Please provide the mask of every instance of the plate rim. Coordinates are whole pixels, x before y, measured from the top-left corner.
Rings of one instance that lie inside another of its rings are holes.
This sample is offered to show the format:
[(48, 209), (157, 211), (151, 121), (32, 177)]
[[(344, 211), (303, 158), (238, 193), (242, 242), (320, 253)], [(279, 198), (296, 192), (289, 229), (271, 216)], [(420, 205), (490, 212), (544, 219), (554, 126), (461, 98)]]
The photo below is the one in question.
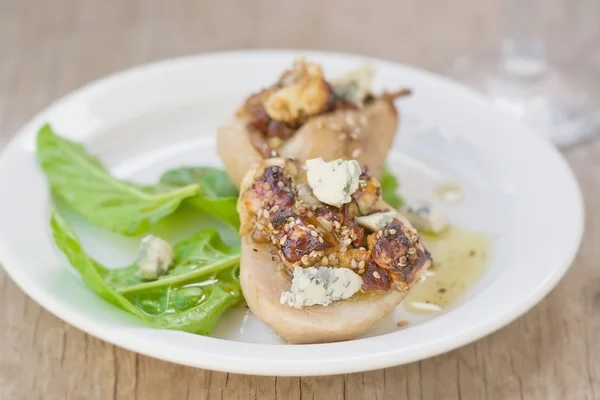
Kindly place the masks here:
[[(194, 367), (241, 374), (277, 376), (308, 376), (360, 372), (400, 365), (432, 357), (456, 349), (473, 342), (502, 328), (527, 312), (553, 290), (570, 268), (578, 252), (584, 232), (585, 214), (583, 197), (578, 180), (562, 154), (553, 146), (519, 122), (534, 140), (552, 154), (572, 185), (578, 203), (577, 234), (573, 239), (566, 258), (540, 286), (537, 291), (522, 298), (518, 306), (504, 310), (495, 320), (470, 327), (453, 338), (447, 337), (434, 346), (422, 346), (400, 355), (392, 350), (386, 353), (357, 357), (360, 362), (348, 363), (353, 357), (311, 361), (311, 365), (302, 365), (300, 369), (286, 364), (285, 360), (270, 361), (261, 366), (248, 366), (239, 358), (222, 356), (218, 362), (191, 360), (176, 352), (169, 354), (169, 348), (156, 348), (147, 344), (155, 340), (142, 339), (134, 335), (125, 335), (116, 341), (115, 335), (92, 318), (82, 318), (77, 311), (68, 310), (44, 291), (34, 291), (35, 281), (11, 265), (18, 265), (0, 240), (0, 263), (8, 275), (26, 294), (43, 308), (61, 320), (91, 335), (119, 347), (155, 358)], [(307, 49), (252, 49), (209, 52), (165, 59), (138, 65), (108, 74), (85, 84), (52, 102), (30, 118), (4, 146), (0, 154), (0, 165), (10, 149), (48, 113), (62, 104), (108, 82), (129, 77), (149, 70), (211, 58), (266, 55), (285, 56), (303, 55), (307, 57), (332, 57), (342, 59), (359, 59), (387, 64), (420, 74), (452, 86), (485, 102), (484, 98), (474, 90), (444, 76), (391, 60), (357, 54), (341, 52), (318, 51)], [(323, 348), (342, 345), (346, 342), (328, 344), (297, 345), (293, 347), (318, 346)], [(244, 343), (242, 345), (258, 348), (275, 345)], [(202, 337), (208, 341), (221, 339)], [(447, 313), (437, 318), (448, 317)], [(352, 342), (370, 340), (359, 339)]]

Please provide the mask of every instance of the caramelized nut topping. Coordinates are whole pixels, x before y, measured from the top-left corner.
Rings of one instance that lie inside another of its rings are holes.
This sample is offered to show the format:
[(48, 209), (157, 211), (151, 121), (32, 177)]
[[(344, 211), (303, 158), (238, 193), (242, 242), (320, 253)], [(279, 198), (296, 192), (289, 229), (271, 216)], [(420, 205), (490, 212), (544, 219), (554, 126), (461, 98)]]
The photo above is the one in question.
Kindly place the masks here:
[(268, 244), (267, 248), (273, 259), (289, 272), (295, 267), (323, 266), (351, 268), (363, 276), (364, 290), (388, 290), (392, 284), (401, 289), (409, 288), (416, 282), (420, 270), (431, 263), (430, 253), (423, 246), (416, 231), (396, 219), (376, 232), (366, 230), (354, 219), (365, 215), (365, 209), (372, 213), (381, 196), (379, 184), (364, 172), (360, 184), (351, 201), (340, 208), (317, 202), (308, 207), (300, 196), (298, 188), (305, 184), (305, 172), (295, 160), (286, 160), (282, 163), (265, 167), (255, 178), (253, 185), (242, 194), (241, 198), (250, 218), (242, 223), (242, 232), (250, 231), (253, 242)]
[[(251, 143), (264, 158), (274, 157), (284, 141), (293, 136), (296, 131), (312, 117), (337, 110), (356, 110), (373, 101), (374, 97), (368, 92), (368, 86), (362, 89), (359, 102), (356, 96), (351, 96), (348, 90), (339, 90), (339, 84), (334, 85), (325, 79), (322, 69), (318, 64), (307, 62), (303, 59), (297, 59), (289, 70), (284, 71), (276, 83), (249, 96), (242, 107), (238, 109), (236, 116), (245, 120), (249, 131), (260, 134), (251, 136)], [(361, 133), (362, 120), (350, 121), (347, 136), (352, 137), (355, 141)], [(380, 97), (387, 99), (392, 97), (384, 92)], [(350, 90), (353, 86), (346, 83), (345, 88)], [(278, 141), (266, 140), (274, 138), (282, 139)]]
[(422, 244), (417, 234), (413, 230), (397, 220), (387, 225), (375, 235), (370, 235), (367, 241), (371, 251), (373, 261), (380, 267), (388, 271), (396, 283), (404, 284), (410, 288), (417, 280), (419, 271), (425, 266), (431, 263), (431, 258), (429, 253)]

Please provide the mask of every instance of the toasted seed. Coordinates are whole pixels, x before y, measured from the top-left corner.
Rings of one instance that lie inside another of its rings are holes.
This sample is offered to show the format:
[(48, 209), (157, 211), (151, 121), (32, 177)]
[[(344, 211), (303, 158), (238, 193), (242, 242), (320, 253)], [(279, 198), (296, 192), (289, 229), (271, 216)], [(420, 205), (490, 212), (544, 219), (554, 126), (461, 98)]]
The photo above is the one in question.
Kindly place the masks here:
[(380, 279), (381, 277), (381, 275), (376, 271), (373, 272), (373, 277), (376, 279)]

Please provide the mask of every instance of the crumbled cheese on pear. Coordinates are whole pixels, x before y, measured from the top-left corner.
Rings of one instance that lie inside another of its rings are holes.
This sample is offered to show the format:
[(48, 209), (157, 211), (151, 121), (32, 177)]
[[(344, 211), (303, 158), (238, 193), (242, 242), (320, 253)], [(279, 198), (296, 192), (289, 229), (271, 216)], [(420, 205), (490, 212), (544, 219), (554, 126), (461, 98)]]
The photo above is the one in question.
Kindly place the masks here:
[(344, 204), (351, 202), (351, 195), (359, 188), (359, 179), (361, 172), (360, 164), (354, 160), (347, 161), (339, 159), (329, 162), (325, 162), (321, 157), (305, 161), (305, 166), (307, 173), (307, 180), (316, 198), (322, 202), (336, 207), (340, 207)]
[(379, 212), (364, 216), (355, 217), (356, 222), (363, 227), (375, 232), (381, 229), (386, 225), (393, 221), (397, 214), (395, 211), (386, 211), (382, 212)]
[(326, 306), (336, 301), (350, 298), (361, 289), (363, 282), (361, 277), (350, 269), (341, 267), (311, 267), (307, 268), (295, 267), (290, 291), (281, 292), (280, 303), (297, 308), (301, 308), (305, 306), (321, 305)]
[(369, 93), (371, 88), (375, 71), (373, 66), (370, 64), (365, 64), (356, 69), (349, 72), (341, 77), (331, 80), (331, 82), (334, 92), (339, 96), (351, 102), (360, 107)]

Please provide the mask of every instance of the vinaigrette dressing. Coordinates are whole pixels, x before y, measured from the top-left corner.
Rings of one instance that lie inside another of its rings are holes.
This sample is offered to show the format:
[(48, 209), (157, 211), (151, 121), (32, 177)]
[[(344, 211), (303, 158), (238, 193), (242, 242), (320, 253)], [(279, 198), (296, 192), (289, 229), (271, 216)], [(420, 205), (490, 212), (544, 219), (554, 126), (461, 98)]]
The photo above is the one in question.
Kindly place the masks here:
[(491, 239), (486, 235), (452, 226), (438, 236), (421, 235), (432, 256), (434, 263), (425, 275), (425, 279), (414, 287), (403, 303), (407, 311), (416, 314), (429, 314), (439, 312), (456, 302), (465, 292), (475, 285), (483, 275), (491, 246)]
[(439, 199), (447, 203), (454, 204), (460, 203), (464, 199), (464, 194), (463, 190), (459, 185), (452, 183), (443, 183), (436, 186), (435, 192)]

